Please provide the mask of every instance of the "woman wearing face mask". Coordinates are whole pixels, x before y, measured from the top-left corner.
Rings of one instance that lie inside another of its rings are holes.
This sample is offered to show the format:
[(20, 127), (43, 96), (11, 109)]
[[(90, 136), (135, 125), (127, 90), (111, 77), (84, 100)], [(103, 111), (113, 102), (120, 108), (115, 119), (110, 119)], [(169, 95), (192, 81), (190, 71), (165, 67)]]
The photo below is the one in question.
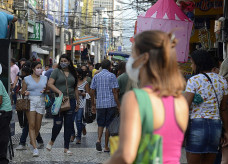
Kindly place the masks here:
[[(140, 81), (141, 89), (135, 89), (125, 94), (121, 106), (121, 120), (119, 138), (119, 148), (107, 163), (119, 164), (126, 163), (133, 163), (138, 155), (138, 149), (140, 145), (141, 136), (145, 134), (154, 134), (151, 136), (158, 136), (162, 138), (162, 159), (158, 156), (155, 163), (161, 163), (178, 164), (180, 161), (182, 142), (184, 138), (184, 133), (187, 127), (188, 119), (188, 106), (186, 100), (182, 95), (182, 91), (184, 88), (185, 82), (178, 68), (176, 60), (176, 53), (175, 49), (176, 41), (172, 35), (159, 31), (146, 31), (139, 34), (135, 37), (135, 43), (133, 46), (133, 53), (126, 65), (126, 70), (129, 78), (136, 82)], [(149, 154), (151, 159), (153, 155)]]
[(33, 62), (31, 66), (32, 72), (32, 74), (24, 78), (22, 86), (22, 94), (26, 96), (29, 96), (30, 102), (30, 109), (31, 110), (26, 113), (29, 124), (29, 128), (30, 142), (34, 149), (33, 152), (33, 156), (35, 157), (39, 156), (39, 152), (37, 148), (36, 141), (37, 136), (38, 136), (42, 121), (43, 114), (45, 113), (45, 109), (44, 92), (46, 88), (47, 82), (47, 78), (48, 77), (40, 75), (42, 74), (42, 66), (40, 62)]
[[(79, 102), (77, 85), (77, 75), (75, 67), (74, 67), (69, 55), (64, 55), (60, 56), (58, 68), (53, 71), (48, 82), (48, 85), (52, 91), (56, 93), (60, 97), (63, 93), (63, 96), (69, 96), (71, 109), (63, 112), (60, 112), (58, 115), (54, 116), (54, 124), (52, 130), (52, 135), (51, 140), (47, 145), (47, 150), (51, 151), (53, 145), (57, 137), (61, 130), (64, 121), (64, 152), (68, 155), (72, 155), (72, 153), (69, 149), (69, 147), (70, 139), (74, 123), (73, 117), (74, 113), (78, 110), (79, 106), (79, 104), (76, 105), (76, 98), (78, 103)], [(68, 93), (67, 95), (67, 91), (68, 89)]]
[[(83, 69), (79, 69), (77, 70), (78, 76), (78, 82), (79, 100), (79, 108), (75, 115), (74, 119), (76, 124), (77, 130), (77, 139), (76, 144), (81, 144), (81, 138), (82, 130), (84, 135), (86, 134), (85, 125), (82, 123), (84, 110), (85, 104), (85, 98), (88, 97), (89, 97), (89, 84), (88, 84), (86, 76), (87, 72), (82, 70)], [(75, 134), (74, 128), (73, 130), (73, 135)], [(73, 136), (71, 137), (75, 138)]]

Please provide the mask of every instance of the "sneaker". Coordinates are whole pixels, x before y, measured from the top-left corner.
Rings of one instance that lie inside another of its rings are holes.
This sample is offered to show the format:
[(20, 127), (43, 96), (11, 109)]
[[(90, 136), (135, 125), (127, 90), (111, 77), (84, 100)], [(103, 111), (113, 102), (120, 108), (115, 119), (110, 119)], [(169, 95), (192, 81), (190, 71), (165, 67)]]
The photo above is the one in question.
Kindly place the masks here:
[(25, 145), (21, 145), (21, 144), (15, 149), (18, 150), (26, 150), (27, 149)]
[(43, 149), (44, 147), (44, 143), (38, 143), (37, 149)]
[(33, 150), (33, 157), (38, 157), (39, 156), (39, 152), (37, 148)]

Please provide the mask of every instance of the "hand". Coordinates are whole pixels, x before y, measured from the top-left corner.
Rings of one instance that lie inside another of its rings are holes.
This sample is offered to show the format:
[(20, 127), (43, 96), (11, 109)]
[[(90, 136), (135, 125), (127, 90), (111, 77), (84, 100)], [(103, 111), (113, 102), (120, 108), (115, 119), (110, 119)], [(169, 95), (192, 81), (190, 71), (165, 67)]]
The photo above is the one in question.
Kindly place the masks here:
[(95, 105), (92, 105), (92, 113), (95, 114), (96, 114), (96, 109)]
[(45, 92), (46, 88), (45, 88), (40, 92), (43, 94)]
[(222, 143), (222, 147), (224, 147), (228, 146), (228, 133), (226, 132), (224, 132), (224, 137)]
[(30, 93), (31, 92), (25, 91), (25, 96), (28, 96)]
[(75, 111), (76, 113), (79, 109), (79, 104), (77, 104), (76, 107)]
[(57, 93), (60, 95), (58, 96), (62, 96), (63, 93), (61, 92)]

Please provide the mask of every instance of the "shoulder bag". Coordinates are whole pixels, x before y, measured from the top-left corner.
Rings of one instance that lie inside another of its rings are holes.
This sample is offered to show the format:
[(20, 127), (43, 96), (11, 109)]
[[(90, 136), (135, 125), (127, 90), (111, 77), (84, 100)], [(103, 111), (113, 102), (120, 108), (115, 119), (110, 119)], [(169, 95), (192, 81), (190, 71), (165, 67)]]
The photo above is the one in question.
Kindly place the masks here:
[(70, 105), (70, 101), (69, 94), (68, 85), (67, 78), (64, 72), (62, 71), (61, 71), (63, 74), (65, 78), (66, 82), (67, 96), (63, 96), (62, 102), (60, 110), (60, 112), (66, 111), (70, 110), (71, 106)]
[[(139, 107), (141, 120), (142, 126), (142, 133), (140, 142), (136, 158), (134, 162), (136, 164), (161, 164), (163, 163), (162, 156), (162, 140), (161, 136), (153, 134), (154, 127), (153, 124), (153, 114), (152, 107), (150, 99), (148, 95), (144, 90), (138, 89), (133, 89), (134, 92), (136, 96)], [(110, 137), (111, 152), (113, 155), (114, 151), (118, 148), (119, 139), (118, 136), (114, 136), (116, 137)], [(115, 150), (111, 149), (114, 148)]]

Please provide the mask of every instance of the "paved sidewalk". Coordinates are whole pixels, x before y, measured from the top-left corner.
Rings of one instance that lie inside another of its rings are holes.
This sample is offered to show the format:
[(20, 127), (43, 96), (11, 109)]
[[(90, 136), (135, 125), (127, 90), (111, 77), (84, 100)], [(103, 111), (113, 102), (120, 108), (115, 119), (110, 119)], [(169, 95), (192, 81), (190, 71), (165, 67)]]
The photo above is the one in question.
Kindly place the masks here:
[[(51, 152), (47, 151), (46, 148), (39, 150), (41, 156), (37, 157), (32, 157), (32, 147), (29, 145), (27, 150), (21, 151), (16, 151), (15, 149), (18, 145), (21, 134), (21, 129), (19, 126), (18, 122), (16, 122), (16, 134), (13, 138), (15, 156), (11, 162), (11, 164), (95, 164), (102, 163), (109, 158), (109, 154), (102, 152), (97, 152), (95, 149), (95, 143), (97, 139), (97, 127), (96, 123), (89, 124), (86, 126), (87, 130), (87, 135), (82, 138), (82, 144), (77, 146), (74, 142), (70, 144), (70, 149), (73, 153), (73, 156), (67, 156), (64, 152), (63, 146), (64, 142), (63, 137), (63, 132), (64, 128), (62, 128), (61, 132), (57, 138), (55, 143)], [(41, 129), (41, 135), (44, 141), (45, 147), (51, 137), (51, 131), (53, 123), (53, 119), (45, 119), (44, 117)], [(187, 163), (185, 157), (185, 152), (183, 149), (182, 154), (181, 163)], [(27, 145), (29, 142), (29, 136), (27, 139)], [(104, 144), (104, 135), (102, 143)]]

